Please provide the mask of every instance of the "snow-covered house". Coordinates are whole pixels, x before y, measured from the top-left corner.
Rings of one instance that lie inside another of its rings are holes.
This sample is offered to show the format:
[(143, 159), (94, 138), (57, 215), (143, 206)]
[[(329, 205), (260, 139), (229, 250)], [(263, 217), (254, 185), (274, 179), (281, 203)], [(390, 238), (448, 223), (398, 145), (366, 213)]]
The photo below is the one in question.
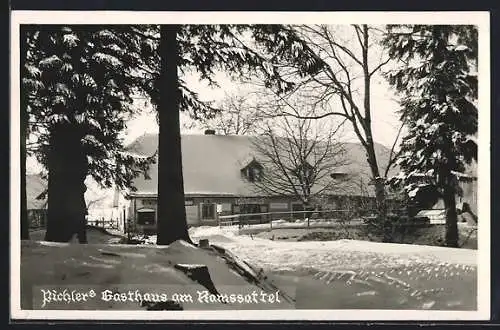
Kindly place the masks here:
[[(217, 225), (217, 217), (223, 215), (294, 211), (299, 210), (302, 205), (295, 197), (267, 196), (255, 189), (254, 180), (258, 180), (262, 169), (258, 159), (254, 157), (254, 137), (246, 136), (216, 135), (207, 133), (203, 135), (182, 135), (181, 140), (186, 214), (188, 225)], [(333, 209), (341, 208), (345, 198), (374, 200), (373, 188), (369, 186), (370, 176), (364, 149), (359, 143), (345, 143), (347, 165), (343, 166), (330, 175), (333, 180), (343, 177), (331, 192), (326, 206)], [(126, 216), (130, 225), (136, 228), (152, 230), (156, 227), (157, 213), (158, 163), (151, 165), (149, 171), (135, 179), (134, 184), (136, 191), (117, 191), (120, 199), (130, 200)], [(142, 155), (153, 155), (157, 150), (158, 134), (145, 134), (138, 138), (128, 147), (129, 151)], [(382, 168), (388, 163), (389, 150), (381, 145), (376, 145), (377, 156)]]
[[(468, 213), (477, 220), (477, 198), (478, 192), (477, 163), (473, 161), (470, 165), (466, 166), (464, 173), (455, 172), (461, 192), (455, 196), (456, 207), (459, 214), (464, 212)], [(422, 182), (422, 186), (415, 190), (413, 196), (417, 202), (418, 210), (417, 217), (425, 217), (429, 219), (431, 224), (445, 224), (446, 220), (444, 201), (439, 196), (435, 189), (431, 186)], [(424, 175), (419, 175), (416, 180), (420, 177), (424, 177)]]

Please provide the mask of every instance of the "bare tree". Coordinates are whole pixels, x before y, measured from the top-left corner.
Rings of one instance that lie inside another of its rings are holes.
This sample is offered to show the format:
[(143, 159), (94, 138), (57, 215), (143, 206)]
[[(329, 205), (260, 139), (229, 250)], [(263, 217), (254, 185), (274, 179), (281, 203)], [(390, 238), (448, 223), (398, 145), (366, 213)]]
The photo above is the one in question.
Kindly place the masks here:
[[(344, 144), (339, 141), (338, 134), (343, 126), (343, 122), (339, 124), (328, 122), (319, 123), (310, 119), (302, 119), (287, 117), (278, 117), (266, 122), (261, 133), (253, 141), (253, 147), (256, 153), (256, 160), (261, 167), (257, 169), (258, 173), (253, 179), (256, 190), (267, 195), (293, 197), (302, 203), (304, 210), (310, 209), (313, 202), (331, 193), (333, 189), (338, 189), (343, 180), (331, 176), (341, 167), (347, 165)], [(314, 110), (308, 112), (313, 115)], [(293, 111), (297, 111), (295, 106)]]
[(87, 211), (94, 209), (110, 207), (113, 199), (113, 190), (109, 189), (103, 189), (98, 186), (95, 182), (91, 180), (87, 180), (86, 184), (88, 188), (85, 194), (86, 205)]
[(251, 99), (252, 94), (250, 93), (245, 94), (240, 91), (230, 94), (226, 93), (224, 97), (219, 103), (217, 107), (219, 111), (211, 118), (204, 118), (201, 123), (201, 126), (205, 129), (214, 129), (218, 134), (229, 135), (247, 135), (256, 133), (256, 129), (263, 119), (260, 113), (259, 103)]
[[(361, 25), (344, 26), (324, 25), (301, 25), (299, 26), (290, 26), (308, 46), (308, 50), (315, 54), (315, 59), (322, 64), (314, 74), (305, 74), (300, 68), (301, 63), (292, 58), (282, 63), (282, 71), (288, 75), (295, 75), (298, 81), (296, 89), (288, 94), (275, 94), (281, 99), (286, 102), (289, 96), (298, 90), (304, 93), (308, 93), (311, 101), (323, 105), (324, 112), (312, 114), (297, 113), (284, 110), (275, 115), (289, 116), (301, 119), (320, 119), (333, 116), (338, 116), (350, 122), (357, 138), (366, 151), (366, 159), (369, 166), (377, 202), (377, 209), (380, 221), (386, 223), (388, 231), (384, 241), (390, 241), (389, 232), (390, 227), (386, 220), (387, 209), (384, 172), (389, 172), (381, 170), (375, 147), (372, 126), (372, 113), (376, 110), (372, 106), (372, 83), (376, 76), (381, 79), (380, 69), (389, 62), (389, 58), (378, 45), (384, 31), (375, 26)], [(393, 146), (391, 154), (393, 159), (397, 155)]]

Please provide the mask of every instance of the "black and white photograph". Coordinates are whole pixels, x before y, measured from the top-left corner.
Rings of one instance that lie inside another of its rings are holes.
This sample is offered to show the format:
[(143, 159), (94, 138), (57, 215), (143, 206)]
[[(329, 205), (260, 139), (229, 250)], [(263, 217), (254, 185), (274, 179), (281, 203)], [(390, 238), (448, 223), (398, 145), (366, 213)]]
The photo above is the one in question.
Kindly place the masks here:
[(485, 12), (260, 12), (91, 12), (11, 11), (11, 219), (11, 317), (15, 319), (101, 320), (485, 320), (490, 318), (490, 153), (489, 14)]

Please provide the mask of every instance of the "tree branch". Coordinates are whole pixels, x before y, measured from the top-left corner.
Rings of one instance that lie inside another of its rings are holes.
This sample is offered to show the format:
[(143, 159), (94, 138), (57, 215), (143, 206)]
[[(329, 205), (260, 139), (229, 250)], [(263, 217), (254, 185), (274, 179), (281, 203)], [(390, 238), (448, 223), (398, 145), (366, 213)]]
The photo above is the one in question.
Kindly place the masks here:
[(390, 58), (388, 58), (388, 59), (382, 62), (378, 65), (369, 73), (369, 77), (372, 77), (376, 72), (377, 71), (382, 67), (387, 64), (390, 60)]
[(398, 130), (398, 132), (395, 139), (393, 143), (390, 151), (388, 163), (384, 172), (384, 178), (387, 178), (389, 170), (395, 163), (399, 154), (399, 152), (395, 153), (394, 151), (398, 141), (401, 133), (404, 126), (404, 121), (400, 126)]
[(156, 37), (151, 35), (148, 35), (140, 31), (133, 27), (131, 27), (131, 32), (132, 32), (142, 37), (155, 41), (160, 41), (160, 37)]

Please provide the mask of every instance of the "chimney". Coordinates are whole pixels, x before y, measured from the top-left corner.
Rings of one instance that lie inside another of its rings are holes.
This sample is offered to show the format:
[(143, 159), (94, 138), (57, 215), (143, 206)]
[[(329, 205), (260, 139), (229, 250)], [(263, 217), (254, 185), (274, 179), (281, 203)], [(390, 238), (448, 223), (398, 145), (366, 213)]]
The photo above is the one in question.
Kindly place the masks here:
[(211, 129), (206, 129), (204, 133), (206, 135), (215, 135), (215, 130)]

